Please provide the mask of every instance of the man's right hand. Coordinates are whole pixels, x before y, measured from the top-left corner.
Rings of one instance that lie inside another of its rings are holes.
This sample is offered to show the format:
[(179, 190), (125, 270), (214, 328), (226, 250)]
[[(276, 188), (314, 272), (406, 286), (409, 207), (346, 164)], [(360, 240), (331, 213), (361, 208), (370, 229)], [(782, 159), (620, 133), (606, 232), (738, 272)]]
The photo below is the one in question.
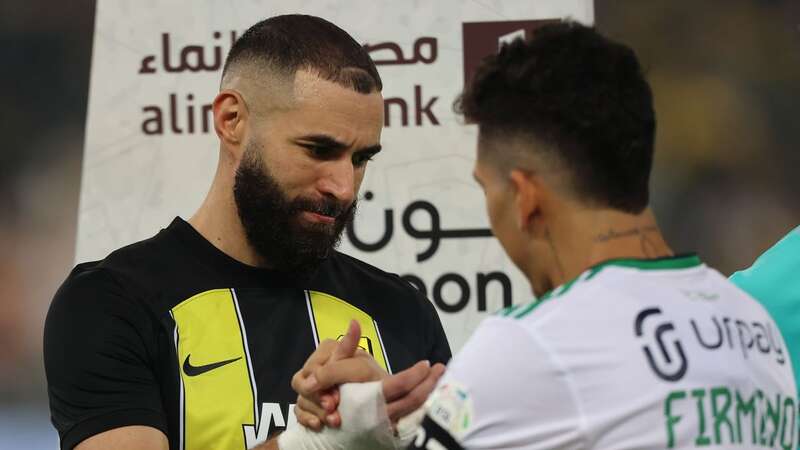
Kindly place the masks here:
[(369, 354), (357, 348), (360, 337), (360, 327), (356, 321), (351, 321), (348, 331), (340, 342), (329, 340), (323, 342), (307, 361), (303, 368), (294, 375), (291, 386), (299, 393), (295, 413), (300, 424), (318, 432), (324, 424), (333, 427), (341, 426), (341, 417), (337, 410), (339, 402), (338, 386), (344, 383), (360, 383), (381, 380), (387, 415), (393, 424), (421, 407), (445, 370), (444, 364), (437, 364), (431, 367), (428, 361), (421, 361), (406, 370), (393, 375), (387, 374)]

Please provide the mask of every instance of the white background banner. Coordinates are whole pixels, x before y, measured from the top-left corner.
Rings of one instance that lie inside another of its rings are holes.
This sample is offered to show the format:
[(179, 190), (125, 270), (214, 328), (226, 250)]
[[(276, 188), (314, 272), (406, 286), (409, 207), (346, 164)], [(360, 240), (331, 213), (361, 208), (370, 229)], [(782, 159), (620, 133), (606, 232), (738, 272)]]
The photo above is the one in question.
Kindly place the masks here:
[(593, 0), (349, 1), (317, 0), (191, 1), (99, 0), (97, 6), (76, 257), (79, 262), (102, 258), (114, 249), (155, 234), (177, 215), (187, 218), (196, 210), (210, 185), (219, 152), (209, 107), (217, 91), (223, 62), (234, 38), (263, 17), (288, 13), (313, 14), (334, 22), (368, 47), (383, 79), (387, 115), (382, 140), (384, 150), (369, 166), (359, 196), (359, 212), (340, 249), (387, 271), (398, 273), (422, 289), (436, 305), (454, 351), (459, 349), (481, 318), (505, 305), (533, 299), (526, 280), (507, 258), (496, 240), (489, 236), (482, 192), (472, 178), (476, 129), (463, 124), (451, 107), (478, 60), (503, 42), (532, 33), (543, 21), (568, 17), (584, 23), (593, 23)]

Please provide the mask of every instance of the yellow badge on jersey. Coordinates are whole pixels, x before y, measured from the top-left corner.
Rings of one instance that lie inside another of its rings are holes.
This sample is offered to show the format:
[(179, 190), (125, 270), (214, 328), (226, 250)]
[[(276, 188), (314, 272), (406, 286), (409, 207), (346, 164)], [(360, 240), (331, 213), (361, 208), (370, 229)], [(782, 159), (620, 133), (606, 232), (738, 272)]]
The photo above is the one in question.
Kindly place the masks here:
[(198, 294), (182, 302), (171, 310), (176, 326), (175, 341), (181, 378), (181, 450), (218, 449), (246, 449), (245, 437), (241, 427), (247, 424), (253, 425), (256, 421), (254, 386), (250, 365), (245, 333), (234, 291), (227, 289), (217, 289)]
[(361, 326), (362, 336), (359, 346), (364, 350), (370, 353), (381, 366), (391, 374), (391, 368), (382, 341), (377, 323), (365, 312), (341, 299), (328, 294), (316, 291), (307, 291), (307, 300), (310, 318), (313, 325), (316, 344), (326, 339), (340, 340), (352, 319), (357, 320)]

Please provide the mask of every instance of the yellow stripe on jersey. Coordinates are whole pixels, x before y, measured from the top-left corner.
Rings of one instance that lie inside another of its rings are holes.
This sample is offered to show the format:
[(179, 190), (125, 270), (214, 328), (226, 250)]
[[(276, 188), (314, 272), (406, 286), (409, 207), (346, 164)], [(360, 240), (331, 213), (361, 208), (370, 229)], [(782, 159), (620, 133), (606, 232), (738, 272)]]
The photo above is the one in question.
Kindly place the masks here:
[(231, 290), (217, 289), (198, 294), (175, 306), (171, 311), (177, 327), (177, 352), (183, 386), (183, 450), (218, 449), (246, 449), (242, 425), (255, 425), (255, 404), (244, 331), (235, 298)]
[(316, 291), (308, 291), (310, 305), (311, 319), (315, 327), (317, 343), (326, 339), (339, 340), (346, 331), (351, 319), (357, 320), (361, 326), (362, 336), (359, 346), (373, 356), (379, 365), (390, 373), (391, 372), (377, 325), (371, 316), (358, 308), (332, 295)]

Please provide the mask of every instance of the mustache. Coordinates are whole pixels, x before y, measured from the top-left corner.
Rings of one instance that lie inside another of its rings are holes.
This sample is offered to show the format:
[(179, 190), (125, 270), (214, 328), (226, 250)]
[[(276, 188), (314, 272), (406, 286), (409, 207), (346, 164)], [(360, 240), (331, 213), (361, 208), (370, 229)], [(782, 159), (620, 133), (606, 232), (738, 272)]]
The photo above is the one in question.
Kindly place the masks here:
[(334, 199), (326, 198), (319, 200), (314, 200), (306, 198), (297, 198), (291, 202), (291, 210), (296, 213), (307, 211), (335, 218), (348, 217), (352, 211), (356, 210), (356, 201), (350, 202), (341, 202)]

